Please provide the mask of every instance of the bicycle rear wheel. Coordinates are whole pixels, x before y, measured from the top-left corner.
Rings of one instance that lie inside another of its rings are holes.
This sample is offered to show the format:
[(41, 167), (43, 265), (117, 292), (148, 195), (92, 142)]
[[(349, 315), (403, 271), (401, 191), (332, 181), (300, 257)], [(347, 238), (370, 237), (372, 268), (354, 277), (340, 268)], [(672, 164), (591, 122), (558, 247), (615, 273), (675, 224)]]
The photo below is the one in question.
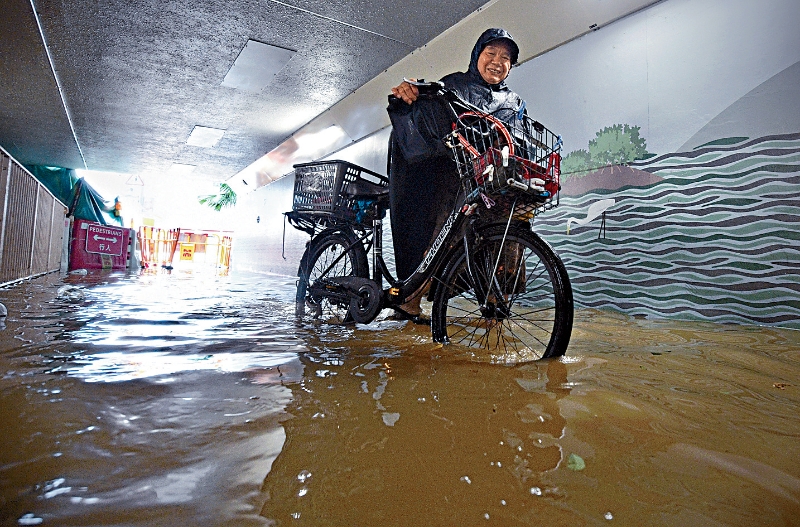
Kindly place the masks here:
[(495, 225), (484, 230), (474, 244), (470, 258), (463, 249), (449, 260), (434, 295), (432, 310), (432, 335), (435, 341), (448, 342), (489, 351), (497, 362), (535, 360), (563, 355), (566, 351), (571, 333), (573, 318), (573, 302), (571, 286), (564, 265), (549, 245), (526, 227), (512, 226), (506, 236), (505, 225)]
[(310, 242), (301, 260), (298, 275), (296, 299), (296, 315), (301, 316), (310, 311), (313, 317), (331, 323), (350, 323), (352, 318), (348, 315), (349, 299), (338, 302), (329, 298), (314, 298), (309, 291), (309, 286), (319, 279), (347, 276), (370, 277), (366, 251), (361, 243), (352, 244), (356, 241), (355, 235), (350, 232), (337, 230), (321, 233)]

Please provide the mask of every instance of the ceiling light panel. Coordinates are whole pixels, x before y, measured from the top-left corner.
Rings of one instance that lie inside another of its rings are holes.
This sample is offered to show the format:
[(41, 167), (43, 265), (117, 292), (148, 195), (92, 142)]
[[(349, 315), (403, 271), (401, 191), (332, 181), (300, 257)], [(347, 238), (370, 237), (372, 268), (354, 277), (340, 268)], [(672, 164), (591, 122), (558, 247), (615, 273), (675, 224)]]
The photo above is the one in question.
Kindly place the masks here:
[(215, 147), (225, 133), (225, 130), (201, 126), (195, 126), (185, 144), (207, 148), (211, 148)]
[(258, 92), (271, 83), (276, 75), (289, 61), (296, 51), (270, 45), (249, 39), (245, 46), (226, 75), (221, 85), (251, 92)]
[(184, 176), (189, 174), (193, 172), (196, 167), (195, 165), (186, 164), (178, 163), (173, 163), (167, 172), (168, 175), (173, 176)]

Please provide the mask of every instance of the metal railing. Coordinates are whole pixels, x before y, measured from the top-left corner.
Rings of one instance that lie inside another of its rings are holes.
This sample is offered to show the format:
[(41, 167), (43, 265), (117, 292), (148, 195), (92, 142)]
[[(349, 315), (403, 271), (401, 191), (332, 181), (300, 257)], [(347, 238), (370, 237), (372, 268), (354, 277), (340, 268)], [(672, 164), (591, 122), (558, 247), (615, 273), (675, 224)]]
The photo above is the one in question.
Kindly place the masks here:
[(62, 253), (67, 207), (4, 150), (0, 147), (0, 286), (13, 282), (60, 270), (62, 259)]

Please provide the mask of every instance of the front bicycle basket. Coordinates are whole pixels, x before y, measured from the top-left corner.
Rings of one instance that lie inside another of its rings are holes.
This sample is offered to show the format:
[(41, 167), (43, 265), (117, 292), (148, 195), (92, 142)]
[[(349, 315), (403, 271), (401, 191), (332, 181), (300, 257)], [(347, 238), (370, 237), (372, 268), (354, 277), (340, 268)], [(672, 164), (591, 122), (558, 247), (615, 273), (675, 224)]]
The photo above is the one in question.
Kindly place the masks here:
[(538, 213), (558, 205), (560, 186), (560, 158), (561, 139), (539, 123), (525, 116), (510, 122), (504, 122), (491, 115), (473, 111), (460, 114), (448, 141), (467, 197), (467, 205), (483, 206), (490, 213), (508, 215), (513, 208), (514, 219), (529, 219)]
[(295, 181), (293, 199), (293, 211), (324, 217), (339, 221), (365, 223), (380, 216), (386, 208), (388, 201), (388, 178), (359, 166), (345, 161), (334, 160), (294, 165), (295, 171)]

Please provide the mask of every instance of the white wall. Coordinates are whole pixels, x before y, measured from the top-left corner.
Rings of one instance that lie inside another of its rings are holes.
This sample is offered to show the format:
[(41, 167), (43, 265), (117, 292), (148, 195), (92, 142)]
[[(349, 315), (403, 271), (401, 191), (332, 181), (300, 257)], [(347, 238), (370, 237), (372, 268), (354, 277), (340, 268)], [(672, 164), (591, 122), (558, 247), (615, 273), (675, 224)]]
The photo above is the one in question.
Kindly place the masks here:
[(530, 113), (564, 137), (566, 152), (585, 147), (601, 128), (617, 123), (640, 126), (650, 151), (657, 153), (674, 152), (717, 115), (759, 85), (800, 60), (800, 2), (793, 0), (668, 0), (573, 41), (512, 70), (508, 84), (527, 100)]

